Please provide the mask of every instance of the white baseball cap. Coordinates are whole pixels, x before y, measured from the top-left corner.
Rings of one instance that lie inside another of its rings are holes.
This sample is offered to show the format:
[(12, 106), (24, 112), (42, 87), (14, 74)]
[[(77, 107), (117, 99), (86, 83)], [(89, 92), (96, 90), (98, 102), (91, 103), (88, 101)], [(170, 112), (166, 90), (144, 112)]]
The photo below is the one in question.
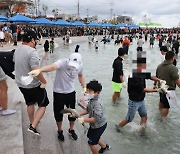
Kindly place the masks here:
[(81, 65), (82, 61), (82, 59), (81, 54), (77, 53), (72, 53), (69, 58), (69, 66), (73, 66), (73, 67), (77, 68)]

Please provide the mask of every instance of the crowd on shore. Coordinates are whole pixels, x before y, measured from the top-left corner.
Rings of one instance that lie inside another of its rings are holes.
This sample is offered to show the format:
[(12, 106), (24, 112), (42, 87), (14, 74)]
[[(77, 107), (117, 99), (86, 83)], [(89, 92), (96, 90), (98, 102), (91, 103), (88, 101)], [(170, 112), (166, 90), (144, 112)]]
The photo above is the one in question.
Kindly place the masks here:
[(26, 24), (27, 25), (16, 24), (12, 22), (9, 23), (1, 24), (0, 33), (0, 41), (5, 43), (9, 43), (11, 41), (18, 41), (22, 40), (22, 35), (25, 33), (23, 32), (31, 29), (35, 31), (38, 36), (38, 38), (44, 37), (48, 38), (53, 37), (62, 37), (67, 35), (67, 34), (71, 36), (79, 36), (98, 35), (123, 35), (125, 34), (130, 35), (143, 34), (156, 34), (160, 35), (165, 34), (179, 34), (180, 32), (180, 28), (144, 28), (132, 29), (126, 28), (106, 27), (89, 27), (83, 26), (79, 27), (75, 26), (65, 27), (67, 26), (62, 27), (58, 26), (41, 26)]

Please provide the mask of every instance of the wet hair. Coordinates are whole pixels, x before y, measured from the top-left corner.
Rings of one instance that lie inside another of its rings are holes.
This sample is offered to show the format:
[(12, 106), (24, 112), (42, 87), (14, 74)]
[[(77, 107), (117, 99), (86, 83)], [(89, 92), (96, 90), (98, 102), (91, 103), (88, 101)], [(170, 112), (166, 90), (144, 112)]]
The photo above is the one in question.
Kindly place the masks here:
[(126, 53), (125, 52), (124, 48), (119, 48), (118, 51), (118, 56), (122, 56)]
[(92, 90), (96, 93), (97, 92), (101, 92), (102, 88), (102, 86), (97, 80), (94, 80), (90, 81), (88, 84), (87, 82), (86, 88), (90, 90)]
[(167, 46), (161, 46), (160, 48), (160, 52), (161, 51), (167, 52), (168, 50)]
[(165, 58), (167, 60), (171, 60), (173, 57), (174, 59), (175, 53), (172, 51), (170, 51), (166, 53)]

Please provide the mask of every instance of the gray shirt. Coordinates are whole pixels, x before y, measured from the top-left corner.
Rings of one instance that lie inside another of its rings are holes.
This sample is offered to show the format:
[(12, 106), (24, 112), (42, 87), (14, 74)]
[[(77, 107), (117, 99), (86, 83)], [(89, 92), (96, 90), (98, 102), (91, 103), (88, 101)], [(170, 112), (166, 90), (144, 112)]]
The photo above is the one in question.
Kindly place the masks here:
[(74, 91), (75, 91), (75, 89), (74, 84), (75, 80), (79, 74), (82, 74), (83, 68), (82, 63), (78, 68), (78, 69), (73, 68), (68, 64), (69, 60), (70, 59), (62, 59), (64, 60), (59, 60), (54, 63), (57, 65), (58, 69), (56, 71), (56, 75), (54, 85), (53, 91), (57, 93), (63, 93), (65, 94), (70, 93)]
[(40, 61), (40, 59), (36, 50), (33, 48), (26, 45), (20, 45), (16, 50), (15, 54), (14, 52), (15, 71), (15, 79), (18, 86), (24, 88), (34, 88), (40, 85), (40, 83), (39, 79), (35, 78), (33, 80), (29, 85), (26, 85), (26, 86), (21, 83), (21, 77), (23, 76), (27, 76), (30, 71), (35, 67), (39, 67)]
[(96, 120), (95, 121), (94, 123), (90, 123), (90, 127), (96, 129), (94, 128), (99, 128), (103, 126), (103, 125), (107, 123), (107, 120), (105, 114), (105, 110), (98, 96), (96, 98), (95, 96), (92, 100), (91, 98), (90, 101), (87, 106), (87, 111), (89, 115), (89, 118), (93, 118), (92, 117)]

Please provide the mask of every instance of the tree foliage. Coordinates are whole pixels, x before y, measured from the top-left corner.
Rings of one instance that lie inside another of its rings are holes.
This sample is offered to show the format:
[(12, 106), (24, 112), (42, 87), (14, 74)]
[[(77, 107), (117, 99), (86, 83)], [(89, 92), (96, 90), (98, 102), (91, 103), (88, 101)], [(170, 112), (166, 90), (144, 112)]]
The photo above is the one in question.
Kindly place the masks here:
[[(26, 6), (24, 7), (26, 8), (30, 6), (33, 6), (34, 5), (32, 1), (28, 0), (27, 1), (23, 0), (0, 0), (0, 9), (1, 9), (3, 8), (8, 10), (8, 14), (9, 16), (13, 16), (13, 15), (18, 13), (22, 7), (22, 6)], [(16, 5), (16, 10), (17, 11), (13, 12), (13, 9)]]

